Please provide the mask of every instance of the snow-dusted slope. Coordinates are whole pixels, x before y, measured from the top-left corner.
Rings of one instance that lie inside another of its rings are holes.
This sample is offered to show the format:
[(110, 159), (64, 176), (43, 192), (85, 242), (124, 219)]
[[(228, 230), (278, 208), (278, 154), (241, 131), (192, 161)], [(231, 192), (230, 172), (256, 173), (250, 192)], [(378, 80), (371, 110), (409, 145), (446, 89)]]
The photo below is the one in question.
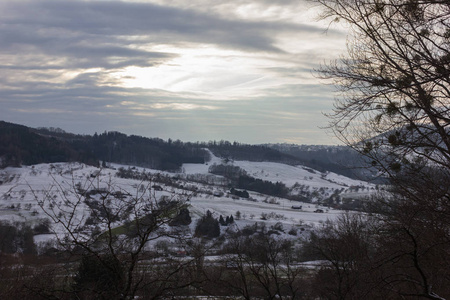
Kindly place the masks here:
[[(207, 174), (210, 166), (216, 164), (225, 164), (237, 166), (246, 171), (249, 176), (263, 180), (274, 182), (281, 182), (291, 189), (291, 195), (307, 195), (313, 201), (319, 201), (331, 196), (338, 191), (342, 194), (351, 195), (354, 197), (366, 196), (375, 190), (375, 185), (364, 181), (356, 180), (330, 172), (323, 173), (301, 165), (293, 166), (280, 163), (268, 162), (232, 161), (224, 162), (210, 151), (211, 159), (207, 164), (183, 164), (183, 172), (186, 174)], [(364, 190), (354, 194), (355, 189)], [(315, 196), (310, 196), (315, 192)], [(320, 190), (320, 194), (316, 193)]]
[[(215, 217), (235, 216), (236, 226), (240, 227), (257, 222), (263, 222), (268, 226), (280, 223), (287, 229), (300, 226), (313, 226), (328, 219), (335, 219), (342, 211), (320, 206), (314, 203), (306, 203), (268, 196), (251, 191), (249, 199), (239, 198), (229, 194), (224, 178), (208, 173), (211, 165), (225, 163), (219, 158), (210, 153), (212, 159), (206, 164), (183, 164), (182, 173), (171, 173), (129, 166), (113, 165), (109, 168), (101, 169), (79, 163), (67, 163), (45, 164), (0, 170), (0, 221), (23, 222), (33, 226), (49, 218), (42, 209), (58, 214), (68, 202), (75, 203), (80, 197), (76, 190), (108, 189), (110, 185), (130, 196), (137, 194), (143, 184), (152, 185), (151, 197), (157, 201), (165, 197), (176, 197), (187, 201), (193, 221), (190, 226), (193, 233), (197, 219), (210, 210)], [(283, 182), (291, 191), (291, 195), (307, 195), (311, 201), (321, 201), (339, 192), (342, 197), (346, 193), (353, 196), (361, 195), (361, 189), (367, 194), (374, 190), (374, 186), (366, 182), (354, 180), (332, 173), (323, 173), (301, 166), (293, 166), (277, 163), (265, 162), (232, 161), (227, 163), (241, 168), (250, 176), (272, 182)], [(116, 175), (120, 167), (139, 174), (146, 174), (155, 180), (150, 183), (141, 179), (130, 179), (120, 178)], [(88, 216), (89, 210), (83, 200), (74, 209), (74, 218), (83, 223)], [(59, 225), (53, 223), (52, 228), (57, 232), (64, 231)], [(49, 237), (37, 237), (38, 241)], [(43, 206), (42, 199), (47, 199)], [(319, 209), (324, 212), (315, 212)], [(155, 183), (159, 188), (154, 188)], [(61, 194), (61, 190), (67, 190)], [(118, 220), (117, 225), (122, 223)]]
[[(115, 176), (117, 169), (101, 169), (77, 163), (59, 163), (57, 164), (43, 164), (18, 168), (8, 168), (0, 171), (0, 220), (29, 223), (31, 227), (47, 217), (42, 210), (38, 203), (50, 194), (52, 201), (45, 204), (47, 211), (51, 206), (51, 202), (59, 205), (65, 201), (77, 201), (73, 195), (68, 193), (65, 197), (57, 192), (57, 186), (69, 189), (73, 189), (76, 184), (86, 189), (86, 183), (94, 184), (96, 188), (105, 188), (109, 185), (114, 185), (134, 196), (142, 181), (139, 180), (123, 179)], [(281, 199), (250, 192), (251, 199), (238, 199), (228, 196), (226, 188), (191, 182), (184, 182), (183, 185), (198, 190), (194, 194), (176, 186), (161, 184), (162, 190), (153, 190), (153, 195), (157, 200), (164, 196), (178, 196), (189, 200), (189, 209), (194, 220), (191, 226), (195, 226), (195, 220), (209, 210), (217, 217), (233, 215), (238, 226), (256, 222), (264, 222), (269, 225), (280, 222), (287, 228), (301, 224), (313, 225), (328, 219), (333, 219), (342, 212), (335, 210), (328, 210), (322, 207), (325, 213), (315, 213), (318, 205), (290, 201), (286, 199)], [(87, 211), (86, 206), (81, 203), (76, 209), (75, 215), (78, 220), (85, 220)], [(282, 166), (266, 164), (272, 173)], [(188, 170), (206, 168), (206, 166), (184, 166)], [(221, 191), (225, 194), (221, 197), (213, 196), (213, 191)], [(302, 206), (302, 209), (292, 209), (292, 206)], [(56, 231), (63, 230), (54, 225)], [(155, 176), (158, 171), (150, 170)], [(139, 173), (144, 170), (135, 168)], [(235, 217), (240, 214), (240, 218)]]
[(191, 163), (187, 164), (183, 164), (183, 165), (182, 169), (184, 173), (189, 174), (208, 174), (209, 172), (209, 167), (214, 164), (220, 164), (222, 163), (222, 159), (214, 155), (209, 149), (204, 149), (209, 152), (210, 156), (210, 160), (208, 163), (202, 164), (193, 164)]
[(363, 181), (351, 179), (344, 176), (329, 172), (323, 173), (304, 166), (293, 166), (280, 163), (270, 162), (261, 162), (239, 161), (223, 162), (221, 158), (217, 157), (210, 151), (211, 160), (206, 164), (183, 164), (183, 170), (185, 174), (207, 174), (209, 167), (214, 164), (229, 164), (237, 166), (246, 171), (250, 176), (264, 180), (275, 182), (283, 182), (286, 186), (291, 187), (297, 184), (306, 184), (313, 187), (342, 188), (342, 187), (359, 186), (372, 187), (373, 185)]
[(250, 176), (261, 179), (273, 182), (283, 182), (286, 186), (291, 187), (297, 183), (302, 184), (306, 184), (313, 187), (318, 187), (337, 188), (361, 185), (364, 186), (371, 186), (366, 182), (354, 180), (334, 173), (324, 173), (302, 166), (292, 166), (278, 163), (268, 162), (235, 161), (234, 164), (245, 170)]

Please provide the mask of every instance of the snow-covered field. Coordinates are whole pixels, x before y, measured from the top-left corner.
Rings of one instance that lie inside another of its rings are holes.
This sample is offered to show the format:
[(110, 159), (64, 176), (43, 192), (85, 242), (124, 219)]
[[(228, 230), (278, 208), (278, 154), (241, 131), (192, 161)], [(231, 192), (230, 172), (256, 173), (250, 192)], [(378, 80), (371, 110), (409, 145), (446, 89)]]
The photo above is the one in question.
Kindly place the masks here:
[(211, 161), (206, 164), (187, 164), (183, 165), (183, 173), (188, 175), (199, 174), (208, 174), (209, 167), (215, 164), (219, 165), (224, 164), (235, 166), (244, 170), (249, 176), (274, 183), (281, 182), (287, 186), (290, 190), (291, 195), (301, 195), (309, 199), (313, 202), (319, 202), (333, 195), (339, 194), (343, 198), (357, 199), (370, 196), (375, 190), (375, 185), (364, 181), (351, 179), (347, 177), (331, 172), (320, 172), (304, 166), (293, 166), (280, 163), (268, 162), (232, 161), (223, 162), (221, 158), (215, 157), (210, 151)]
[(250, 176), (264, 180), (275, 182), (282, 182), (290, 188), (296, 184), (306, 184), (312, 187), (341, 188), (343, 187), (358, 186), (372, 187), (373, 185), (364, 181), (355, 180), (330, 172), (323, 173), (303, 166), (293, 166), (280, 163), (270, 162), (258, 162), (242, 161), (222, 162), (222, 159), (217, 157), (210, 151), (211, 160), (206, 164), (183, 164), (183, 172), (187, 174), (207, 174), (210, 166), (216, 164), (230, 164), (244, 169)]
[[(0, 170), (0, 221), (24, 222), (32, 226), (49, 217), (41, 210), (43, 208), (57, 215), (67, 201), (74, 202), (78, 200), (76, 193), (60, 192), (66, 190), (76, 191), (75, 187), (87, 190), (94, 188), (105, 189), (111, 186), (131, 195), (136, 195), (143, 182), (139, 180), (119, 178), (116, 174), (119, 167), (130, 167), (126, 166), (113, 165), (109, 168), (102, 169), (78, 163), (58, 163), (56, 164), (43, 164)], [(221, 163), (221, 159), (213, 156), (209, 164), (184, 164), (182, 174), (176, 174), (134, 167), (137, 172), (145, 172), (156, 176), (160, 174), (174, 178), (177, 177), (177, 185), (159, 184), (162, 190), (154, 189), (150, 192), (155, 199), (166, 197), (177, 197), (187, 200), (193, 221), (190, 228), (194, 228), (197, 219), (205, 214), (208, 209), (216, 217), (233, 215), (237, 226), (240, 227), (257, 222), (264, 222), (269, 226), (279, 222), (288, 230), (293, 226), (313, 226), (330, 219), (334, 219), (343, 212), (309, 203), (304, 203), (263, 195), (251, 191), (249, 200), (230, 196), (226, 187), (194, 182), (183, 181), (180, 175), (208, 174), (209, 165)], [(301, 185), (312, 190), (323, 188), (329, 190), (348, 189), (352, 186), (363, 186), (368, 190), (374, 187), (368, 183), (354, 180), (332, 173), (323, 173), (299, 166), (290, 166), (279, 163), (236, 161), (232, 163), (245, 170), (250, 176), (273, 182), (282, 182), (289, 187)], [(74, 209), (77, 221), (83, 222), (87, 217), (87, 206), (81, 201)], [(214, 196), (214, 192), (223, 192), (222, 196)], [(63, 230), (53, 224), (55, 231)], [(314, 211), (322, 209), (323, 213)], [(183, 188), (189, 186), (189, 191)], [(192, 192), (193, 186), (196, 193)], [(291, 207), (296, 205), (297, 209)]]
[(301, 184), (305, 184), (312, 187), (338, 188), (361, 185), (362, 186), (371, 186), (366, 182), (354, 180), (331, 172), (324, 173), (302, 166), (292, 166), (279, 163), (267, 162), (260, 162), (238, 161), (234, 164), (247, 171), (250, 176), (261, 179), (273, 182), (279, 181), (285, 183), (288, 187), (292, 187), (296, 183)]

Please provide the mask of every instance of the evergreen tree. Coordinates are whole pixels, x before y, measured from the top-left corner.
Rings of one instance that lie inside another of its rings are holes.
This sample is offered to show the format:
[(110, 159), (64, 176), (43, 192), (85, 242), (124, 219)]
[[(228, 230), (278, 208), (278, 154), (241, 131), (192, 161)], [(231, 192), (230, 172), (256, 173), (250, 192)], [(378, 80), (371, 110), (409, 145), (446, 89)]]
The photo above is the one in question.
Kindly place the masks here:
[(218, 237), (220, 234), (220, 228), (219, 221), (212, 216), (212, 213), (208, 210), (205, 216), (204, 216), (198, 220), (195, 231), (195, 236), (201, 236), (205, 237), (210, 238)]
[[(219, 220), (220, 225), (225, 226), (227, 225), (227, 222), (224, 220), (222, 215), (220, 215)], [(227, 218), (228, 220), (228, 217)]]

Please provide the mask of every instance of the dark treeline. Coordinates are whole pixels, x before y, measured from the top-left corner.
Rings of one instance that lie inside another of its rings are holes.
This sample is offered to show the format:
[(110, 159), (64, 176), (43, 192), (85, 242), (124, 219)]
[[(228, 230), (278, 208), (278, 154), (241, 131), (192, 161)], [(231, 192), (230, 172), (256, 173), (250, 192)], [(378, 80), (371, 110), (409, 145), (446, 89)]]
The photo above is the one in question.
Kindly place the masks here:
[(183, 163), (206, 163), (209, 159), (209, 154), (204, 148), (208, 148), (217, 156), (232, 160), (270, 161), (294, 164), (300, 161), (291, 156), (265, 146), (241, 144), (236, 142), (220, 141), (201, 142), (191, 143), (178, 140), (174, 141), (170, 139), (166, 141), (159, 138), (149, 138), (133, 135), (128, 135), (115, 131), (92, 135), (78, 135), (65, 132), (58, 128), (43, 128), (35, 129), (20, 125), (0, 121), (0, 167), (27, 165), (42, 163), (77, 161), (93, 165), (98, 165), (99, 161), (134, 165), (163, 170), (176, 171), (180, 169)]
[(289, 164), (299, 164), (300, 160), (291, 155), (283, 153), (275, 149), (272, 149), (266, 146), (260, 145), (255, 145), (243, 144), (236, 142), (220, 141), (218, 142), (215, 141), (205, 144), (216, 156), (221, 157), (227, 159), (236, 160), (259, 161), (267, 161), (284, 163)]
[(128, 135), (115, 131), (92, 135), (78, 135), (65, 132), (61, 129), (49, 128), (43, 128), (35, 129), (20, 125), (0, 121), (0, 167), (27, 165), (58, 162), (77, 161), (92, 165), (97, 165), (99, 161), (134, 165), (163, 170), (176, 171), (180, 169), (183, 163), (206, 163), (209, 159), (209, 155), (205, 148), (209, 149), (217, 156), (229, 160), (268, 161), (292, 164), (301, 164), (322, 171), (332, 171), (352, 178), (365, 179), (372, 179), (371, 171), (360, 167), (366, 162), (362, 161), (360, 154), (348, 147), (312, 147), (293, 145), (251, 145), (225, 141), (194, 142), (196, 143), (150, 138), (133, 135)]
[(259, 192), (260, 193), (273, 196), (282, 197), (287, 197), (289, 191), (285, 184), (281, 182), (272, 183), (272, 182), (259, 179), (247, 175), (243, 175), (239, 177), (237, 186), (240, 188)]
[(209, 154), (197, 144), (189, 143), (184, 143), (178, 140), (173, 142), (170, 138), (167, 142), (158, 138), (147, 138), (133, 135), (129, 136), (118, 132), (106, 132), (100, 135), (96, 134), (91, 138), (87, 146), (91, 148), (91, 152), (102, 161), (115, 162), (126, 164), (137, 165), (156, 169), (174, 171), (179, 170), (183, 163), (204, 163), (209, 160)]
[(97, 165), (99, 161), (137, 165), (157, 169), (174, 171), (179, 169), (183, 163), (203, 163), (209, 160), (209, 154), (197, 143), (184, 143), (180, 141), (164, 140), (157, 138), (147, 138), (134, 135), (130, 136), (117, 132), (105, 132), (101, 134), (87, 135), (77, 135), (64, 132), (60, 130), (34, 129), (24, 126), (0, 121), (0, 167), (27, 165), (42, 163), (77, 161), (93, 165)]
[[(213, 164), (215, 165), (210, 166), (209, 171), (210, 173), (223, 176), (230, 180), (231, 184), (237, 188), (246, 190), (250, 190), (272, 196), (283, 197), (288, 197), (288, 193), (289, 191), (285, 184), (281, 182), (277, 182), (275, 183), (250, 176), (244, 170), (237, 166), (223, 164), (219, 165)], [(232, 192), (234, 195), (245, 198), (249, 197), (248, 193), (244, 196), (236, 192)]]
[(40, 163), (46, 163), (70, 161), (79, 161), (94, 165), (96, 162), (95, 156), (88, 151), (75, 148), (68, 140), (64, 140), (51, 136), (44, 136), (39, 134), (34, 130), (25, 126), (0, 121), (0, 167), (14, 166), (15, 167), (22, 165), (30, 165)]

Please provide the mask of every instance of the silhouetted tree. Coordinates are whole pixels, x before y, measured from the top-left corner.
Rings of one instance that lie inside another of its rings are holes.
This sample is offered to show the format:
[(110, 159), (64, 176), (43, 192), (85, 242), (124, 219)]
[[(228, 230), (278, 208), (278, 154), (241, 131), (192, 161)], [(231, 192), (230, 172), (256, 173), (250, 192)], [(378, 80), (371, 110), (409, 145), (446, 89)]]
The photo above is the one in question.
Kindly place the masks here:
[(208, 210), (204, 216), (199, 219), (198, 218), (197, 224), (195, 230), (195, 236), (201, 236), (205, 237), (210, 238), (218, 237), (220, 234), (220, 230), (219, 221), (213, 217), (212, 213)]
[[(186, 212), (181, 212), (185, 207), (185, 203), (174, 195), (171, 200), (157, 201), (151, 192), (150, 184), (145, 188), (138, 189), (134, 195), (122, 192), (122, 188), (109, 181), (103, 181), (97, 176), (88, 178), (84, 184), (73, 186), (68, 183), (55, 183), (41, 196), (35, 193), (38, 203), (53, 223), (61, 227), (55, 235), (59, 248), (76, 259), (80, 258), (78, 270), (71, 290), (62, 285), (59, 289), (74, 297), (102, 299), (132, 299), (143, 296), (144, 290), (147, 298), (160, 297), (169, 291), (187, 285), (192, 278), (187, 275), (192, 261), (181, 261), (174, 259), (160, 267), (149, 262), (155, 257), (150, 256), (148, 247), (150, 242), (169, 236), (183, 241), (182, 232), (168, 226), (176, 216), (185, 216), (183, 222), (187, 222)], [(63, 200), (51, 206), (47, 203), (53, 200), (55, 195)], [(55, 292), (40, 290), (36, 286), (35, 291), (51, 295)], [(180, 280), (178, 273), (184, 270), (185, 279)], [(69, 281), (72, 276), (70, 272), (66, 274)], [(152, 293), (147, 289), (152, 286)], [(170, 272), (164, 268), (170, 268)], [(146, 262), (142, 263), (145, 257)]]
[[(377, 1), (363, 0), (313, 0), (321, 4), (324, 18), (344, 23), (350, 31), (351, 38), (348, 44), (348, 56), (323, 67), (320, 71), (324, 78), (333, 79), (340, 91), (331, 120), (330, 126), (343, 142), (370, 158), (372, 165), (388, 176), (391, 184), (389, 192), (378, 195), (370, 207), (373, 216), (379, 219), (378, 230), (374, 232), (374, 240), (368, 241), (373, 252), (365, 262), (360, 259), (355, 260), (346, 282), (351, 283), (351, 288), (337, 288), (336, 298), (352, 298), (343, 292), (348, 289), (348, 295), (357, 295), (368, 287), (359, 280), (350, 280), (366, 275), (365, 282), (371, 282), (380, 297), (444, 299), (450, 296), (448, 276), (439, 276), (443, 269), (450, 267), (450, 260), (444, 259), (440, 260), (436, 257), (446, 257), (450, 250), (450, 225), (447, 221), (450, 214), (450, 120), (449, 116), (450, 104), (450, 43), (450, 2), (438, 0), (427, 1), (417, 0), (406, 1), (396, 0)], [(326, 241), (339, 241), (331, 248), (335, 251), (348, 255), (355, 253), (341, 245), (347, 227), (343, 227)], [(336, 269), (334, 278), (327, 278), (327, 282), (340, 281), (339, 272), (343, 269)], [(365, 241), (363, 231), (352, 235), (360, 242)], [(339, 259), (341, 265), (349, 260), (344, 257)], [(367, 225), (367, 220), (357, 224)], [(322, 239), (316, 239), (319, 246)]]
[(173, 218), (169, 223), (170, 226), (175, 226), (186, 225), (184, 226), (191, 224), (192, 220), (190, 216), (189, 210), (187, 208), (183, 208), (179, 211), (178, 215)]

